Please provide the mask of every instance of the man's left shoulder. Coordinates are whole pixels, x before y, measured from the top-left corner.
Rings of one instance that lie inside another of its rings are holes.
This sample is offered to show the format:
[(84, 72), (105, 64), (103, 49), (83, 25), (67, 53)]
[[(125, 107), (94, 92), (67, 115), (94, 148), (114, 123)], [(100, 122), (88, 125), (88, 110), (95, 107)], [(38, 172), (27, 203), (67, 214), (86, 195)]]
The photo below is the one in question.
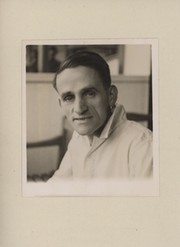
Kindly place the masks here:
[(131, 133), (134, 137), (135, 138), (140, 138), (142, 140), (147, 140), (152, 141), (153, 136), (152, 131), (141, 124), (134, 121), (128, 121), (129, 123), (128, 128)]

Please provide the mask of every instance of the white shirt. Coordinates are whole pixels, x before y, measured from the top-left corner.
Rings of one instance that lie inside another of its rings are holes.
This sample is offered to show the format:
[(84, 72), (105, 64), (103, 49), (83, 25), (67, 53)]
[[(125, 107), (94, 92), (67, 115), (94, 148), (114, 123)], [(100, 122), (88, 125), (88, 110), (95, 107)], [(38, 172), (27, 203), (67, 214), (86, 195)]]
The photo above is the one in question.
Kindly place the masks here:
[(56, 180), (62, 178), (123, 178), (140, 178), (151, 177), (153, 169), (152, 154), (152, 135), (151, 131), (136, 122), (127, 120), (125, 111), (123, 105), (118, 105), (115, 109), (102, 132), (99, 138), (94, 136), (93, 141), (91, 146), (88, 137), (79, 135), (77, 132), (74, 132), (71, 140), (68, 146), (68, 149), (61, 163), (60, 168), (56, 171), (54, 175), (50, 180)]

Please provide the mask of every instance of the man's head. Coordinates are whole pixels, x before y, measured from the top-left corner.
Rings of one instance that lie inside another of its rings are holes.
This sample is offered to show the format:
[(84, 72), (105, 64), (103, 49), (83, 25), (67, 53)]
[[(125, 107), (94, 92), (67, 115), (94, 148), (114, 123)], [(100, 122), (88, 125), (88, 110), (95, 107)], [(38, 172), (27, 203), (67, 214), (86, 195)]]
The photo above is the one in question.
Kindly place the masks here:
[(86, 135), (91, 136), (100, 134), (102, 129), (111, 115), (111, 108), (115, 105), (117, 98), (117, 91), (115, 87), (111, 85), (111, 80), (109, 67), (105, 60), (102, 57), (95, 53), (85, 51), (87, 52), (79, 52), (67, 58), (66, 60), (60, 69), (56, 74), (54, 87), (55, 87), (60, 96), (60, 105), (65, 115), (72, 126), (80, 135)]
[(109, 67), (105, 60), (99, 55), (96, 53), (88, 51), (80, 51), (82, 52), (77, 52), (70, 56), (66, 59), (61, 67), (57, 72), (55, 76), (54, 85), (55, 89), (57, 89), (56, 84), (56, 77), (66, 69), (73, 68), (80, 66), (83, 66), (94, 69), (99, 75), (100, 79), (101, 78), (105, 88), (109, 88), (111, 84), (111, 79)]

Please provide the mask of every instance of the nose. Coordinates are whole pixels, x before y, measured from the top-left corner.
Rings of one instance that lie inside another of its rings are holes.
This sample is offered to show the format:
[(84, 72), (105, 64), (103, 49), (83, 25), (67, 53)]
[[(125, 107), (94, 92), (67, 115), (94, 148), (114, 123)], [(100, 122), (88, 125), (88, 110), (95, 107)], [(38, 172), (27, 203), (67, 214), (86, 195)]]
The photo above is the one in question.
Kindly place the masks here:
[(86, 102), (84, 100), (80, 98), (76, 98), (75, 102), (74, 103), (74, 112), (77, 114), (81, 115), (85, 113), (88, 109)]

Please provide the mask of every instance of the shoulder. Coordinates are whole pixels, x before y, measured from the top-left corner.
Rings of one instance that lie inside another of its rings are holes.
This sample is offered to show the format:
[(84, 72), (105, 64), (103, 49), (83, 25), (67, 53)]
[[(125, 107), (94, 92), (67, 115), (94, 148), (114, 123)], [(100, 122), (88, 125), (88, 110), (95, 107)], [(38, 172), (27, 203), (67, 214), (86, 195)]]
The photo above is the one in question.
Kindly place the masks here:
[(135, 137), (135, 139), (137, 138), (143, 141), (152, 141), (153, 137), (152, 131), (140, 124), (134, 121), (131, 121), (127, 120), (126, 130), (128, 133), (128, 135), (131, 135), (134, 140)]
[[(132, 121), (126, 120), (123, 124), (119, 125), (117, 129), (115, 130), (113, 135), (118, 142), (121, 147), (122, 144), (127, 147), (129, 151), (132, 150), (130, 151), (136, 150), (140, 148), (140, 149), (146, 146), (152, 146), (153, 142), (153, 135), (151, 131), (147, 128), (136, 122)], [(119, 142), (118, 140), (119, 138)]]
[(142, 159), (145, 160), (149, 159), (151, 160), (150, 163), (152, 162), (153, 144), (153, 135), (151, 131), (147, 128), (138, 123), (137, 123), (133, 121), (129, 121), (128, 124), (128, 135), (131, 135), (129, 143), (129, 153), (132, 158), (136, 160), (137, 158), (138, 162)]
[(152, 176), (153, 168), (153, 135), (151, 131), (140, 124), (132, 121), (129, 121), (129, 130), (132, 134), (132, 138), (129, 147), (129, 167), (131, 172), (131, 176), (134, 177), (148, 177)]
[(141, 138), (143, 140), (152, 140), (152, 135), (153, 137), (151, 130), (150, 130), (142, 125), (143, 124), (133, 121), (131, 121), (127, 119), (125, 110), (123, 106), (121, 105), (117, 105), (114, 120), (114, 127), (113, 132), (115, 129), (116, 134), (120, 135), (122, 138), (122, 136), (128, 140), (130, 141), (137, 138)]

